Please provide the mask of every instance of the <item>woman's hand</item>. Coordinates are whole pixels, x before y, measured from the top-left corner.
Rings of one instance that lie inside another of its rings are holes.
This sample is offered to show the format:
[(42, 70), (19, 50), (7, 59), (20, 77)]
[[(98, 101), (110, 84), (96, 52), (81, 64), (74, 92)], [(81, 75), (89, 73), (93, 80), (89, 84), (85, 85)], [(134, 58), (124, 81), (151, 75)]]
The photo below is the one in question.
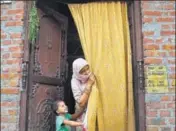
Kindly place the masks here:
[(91, 74), (89, 78), (87, 83), (91, 85), (92, 86), (95, 82), (95, 75), (93, 74)]

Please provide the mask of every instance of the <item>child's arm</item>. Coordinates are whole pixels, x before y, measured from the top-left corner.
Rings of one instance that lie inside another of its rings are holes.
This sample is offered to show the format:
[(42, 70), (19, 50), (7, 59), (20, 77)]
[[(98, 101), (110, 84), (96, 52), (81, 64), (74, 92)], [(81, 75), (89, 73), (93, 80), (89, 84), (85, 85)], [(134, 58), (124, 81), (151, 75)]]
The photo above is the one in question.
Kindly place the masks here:
[(71, 119), (74, 120), (78, 119), (77, 118), (81, 116), (84, 111), (85, 108), (81, 108), (79, 111), (71, 115)]
[(68, 120), (64, 120), (63, 122), (65, 125), (74, 126), (81, 126), (84, 125), (80, 122), (72, 121)]

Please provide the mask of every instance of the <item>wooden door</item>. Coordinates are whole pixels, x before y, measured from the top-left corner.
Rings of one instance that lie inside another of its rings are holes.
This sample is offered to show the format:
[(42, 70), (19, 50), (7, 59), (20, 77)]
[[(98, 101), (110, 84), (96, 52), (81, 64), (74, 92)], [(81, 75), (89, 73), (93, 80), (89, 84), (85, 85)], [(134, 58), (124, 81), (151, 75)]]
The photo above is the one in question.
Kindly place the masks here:
[(48, 14), (44, 13), (42, 10), (38, 10), (40, 19), (38, 36), (35, 43), (32, 43), (29, 70), (30, 68), (29, 83), (28, 93), (27, 116), (27, 131), (55, 131), (55, 115), (52, 108), (53, 106), (53, 102), (58, 99), (64, 99), (64, 89), (63, 85), (65, 80), (64, 75), (65, 71), (66, 53), (66, 38), (67, 22), (67, 18), (60, 14), (52, 12)]

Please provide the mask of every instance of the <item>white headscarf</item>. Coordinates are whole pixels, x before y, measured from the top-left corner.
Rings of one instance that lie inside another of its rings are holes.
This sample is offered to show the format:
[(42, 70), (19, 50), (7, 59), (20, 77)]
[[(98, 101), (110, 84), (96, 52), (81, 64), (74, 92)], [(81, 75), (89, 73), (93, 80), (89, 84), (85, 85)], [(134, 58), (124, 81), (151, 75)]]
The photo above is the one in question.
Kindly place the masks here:
[(75, 60), (72, 65), (73, 70), (73, 74), (72, 78), (74, 78), (82, 82), (83, 83), (85, 83), (89, 77), (90, 75), (91, 74), (86, 75), (82, 75), (79, 73), (80, 71), (84, 66), (88, 65), (87, 61), (82, 58), (79, 58)]
[[(77, 103), (78, 101), (79, 103), (80, 98), (85, 87), (85, 83), (88, 79), (91, 73), (87, 75), (82, 75), (79, 73), (82, 68), (87, 65), (88, 65), (87, 61), (82, 58), (79, 58), (75, 60), (72, 65), (73, 71), (72, 80), (71, 82), (73, 95)], [(81, 120), (84, 124), (84, 128), (87, 129), (87, 120), (88, 110), (86, 109), (85, 108), (86, 112), (84, 117), (81, 117)], [(78, 108), (78, 106), (75, 107)]]

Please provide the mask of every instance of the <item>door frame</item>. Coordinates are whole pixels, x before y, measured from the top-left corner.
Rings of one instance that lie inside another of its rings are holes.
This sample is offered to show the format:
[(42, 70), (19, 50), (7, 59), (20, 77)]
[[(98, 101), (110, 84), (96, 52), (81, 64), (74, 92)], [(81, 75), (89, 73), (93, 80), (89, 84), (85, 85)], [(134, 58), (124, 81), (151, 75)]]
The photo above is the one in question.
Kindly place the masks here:
[(133, 83), (134, 97), (135, 115), (136, 127), (136, 131), (146, 131), (146, 121), (145, 116), (146, 118), (145, 99), (145, 92), (144, 67), (143, 47), (143, 43), (142, 24), (142, 18), (141, 1), (128, 1), (128, 14), (129, 18), (130, 34), (131, 41), (132, 57), (132, 61), (133, 79)]
[(22, 88), (20, 96), (20, 112), (19, 116), (20, 114), (19, 123), (19, 131), (25, 131), (25, 130), (27, 126), (27, 108), (28, 90), (29, 74), (29, 65), (30, 55), (30, 51), (29, 34), (29, 14), (32, 7), (32, 1), (26, 1), (24, 5), (24, 10), (25, 8), (24, 15), (24, 25), (25, 29), (24, 27), (25, 32), (24, 43), (24, 52), (22, 66)]
[[(130, 26), (130, 35), (131, 41), (132, 57), (133, 81), (134, 95), (135, 113), (136, 129), (136, 131), (146, 131), (146, 127), (145, 125), (146, 121), (145, 116), (146, 118), (145, 101), (145, 96), (144, 75), (144, 70), (143, 49), (143, 45), (142, 26), (141, 5), (141, 1), (127, 1), (128, 5), (129, 20)], [(22, 75), (22, 88), (20, 100), (20, 114), (19, 131), (24, 131), (27, 127), (27, 104), (28, 90), (29, 84), (28, 86), (29, 76), (29, 72), (28, 74), (29, 68), (30, 53), (29, 34), (29, 13), (31, 8), (32, 2), (33, 1), (26, 1), (25, 4), (25, 13), (24, 24), (25, 30), (24, 49), (24, 53), (22, 66), (23, 70)]]

